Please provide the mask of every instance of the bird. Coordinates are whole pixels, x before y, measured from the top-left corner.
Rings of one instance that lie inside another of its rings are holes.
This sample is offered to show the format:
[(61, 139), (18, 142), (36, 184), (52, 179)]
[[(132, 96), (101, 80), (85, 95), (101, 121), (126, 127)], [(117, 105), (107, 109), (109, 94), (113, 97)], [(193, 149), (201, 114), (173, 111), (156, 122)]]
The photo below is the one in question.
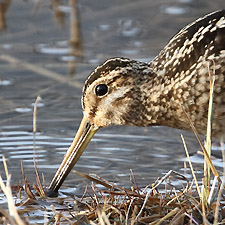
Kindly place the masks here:
[(118, 57), (110, 58), (96, 68), (89, 76), (84, 84), (82, 98), (83, 118), (77, 133), (49, 187), (50, 193), (57, 193), (62, 184), (80, 157), (95, 133), (101, 128), (113, 125), (127, 125), (144, 127), (151, 126), (166, 126), (186, 130), (192, 129), (184, 113), (187, 113), (196, 130), (201, 134), (206, 133), (210, 86), (210, 77), (214, 77), (215, 81), (214, 85), (213, 104), (213, 116), (212, 133), (214, 137), (219, 137), (225, 135), (225, 10), (218, 10), (202, 17), (187, 25), (176, 34), (151, 62), (147, 63), (126, 58)]

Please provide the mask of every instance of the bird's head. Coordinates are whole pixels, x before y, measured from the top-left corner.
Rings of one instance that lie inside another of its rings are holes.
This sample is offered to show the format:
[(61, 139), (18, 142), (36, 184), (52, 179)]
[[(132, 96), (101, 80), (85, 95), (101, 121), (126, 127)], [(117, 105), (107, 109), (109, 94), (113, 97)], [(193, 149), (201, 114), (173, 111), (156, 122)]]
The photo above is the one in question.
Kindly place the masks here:
[(141, 88), (146, 81), (146, 77), (153, 73), (149, 64), (123, 58), (113, 58), (106, 61), (95, 69), (86, 80), (83, 90), (82, 102), (83, 112), (83, 119), (78, 130), (73, 142), (67, 152), (61, 165), (51, 183), (49, 188), (53, 191), (57, 191), (75, 164), (98, 129), (104, 127), (111, 125), (133, 125), (142, 126), (144, 106), (143, 105), (144, 100), (143, 91)]
[(90, 75), (86, 81), (83, 91), (82, 104), (84, 114), (91, 124), (99, 128), (111, 125), (139, 125), (138, 118), (140, 119), (140, 115), (142, 111), (142, 101), (143, 103), (141, 85), (146, 80), (145, 76), (149, 76), (150, 72), (152, 72), (149, 64), (136, 61), (124, 58), (113, 58), (108, 60), (96, 68)]

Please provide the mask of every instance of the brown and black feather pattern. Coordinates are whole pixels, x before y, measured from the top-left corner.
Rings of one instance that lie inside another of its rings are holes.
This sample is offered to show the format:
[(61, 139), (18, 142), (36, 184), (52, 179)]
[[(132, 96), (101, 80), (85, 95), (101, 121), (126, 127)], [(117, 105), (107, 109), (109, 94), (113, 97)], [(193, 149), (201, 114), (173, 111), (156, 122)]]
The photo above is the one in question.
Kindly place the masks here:
[[(213, 134), (218, 137), (225, 134), (225, 29), (225, 10), (221, 10), (202, 17), (185, 27), (176, 34), (159, 54), (149, 63), (145, 63), (123, 58), (112, 58), (97, 67), (89, 76), (84, 86), (82, 102), (84, 113), (87, 116), (91, 123), (99, 127), (104, 127), (112, 124), (119, 125), (128, 125), (143, 126), (162, 125), (182, 129), (191, 129), (188, 123), (181, 106), (186, 110), (195, 126), (200, 133), (205, 133), (207, 121), (207, 113), (209, 97), (209, 74), (215, 77)], [(108, 88), (108, 92), (103, 96), (97, 96), (95, 91), (97, 86), (104, 83)]]

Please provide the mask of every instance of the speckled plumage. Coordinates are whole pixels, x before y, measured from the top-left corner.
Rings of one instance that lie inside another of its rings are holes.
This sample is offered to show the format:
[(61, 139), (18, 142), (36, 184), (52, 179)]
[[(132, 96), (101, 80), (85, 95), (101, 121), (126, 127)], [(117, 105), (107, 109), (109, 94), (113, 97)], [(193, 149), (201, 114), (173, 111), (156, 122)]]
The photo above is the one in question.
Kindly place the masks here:
[[(181, 106), (182, 105), (189, 115), (195, 126), (200, 133), (205, 133), (207, 121), (207, 114), (209, 94), (209, 73), (215, 77), (214, 100), (214, 118), (213, 131), (215, 136), (220, 136), (225, 133), (225, 56), (225, 10), (221, 10), (205, 16), (186, 26), (172, 38), (163, 50), (149, 63), (145, 63), (123, 58), (114, 58), (108, 60), (94, 70), (88, 78), (83, 89), (83, 94), (82, 103), (84, 112), (92, 124), (94, 124), (99, 127), (104, 127), (112, 124), (121, 125), (125, 124), (130, 125), (143, 126), (162, 125), (182, 129), (191, 129), (188, 123)], [(98, 97), (95, 92), (95, 87), (99, 84), (106, 84), (110, 90), (104, 96)]]
[(214, 137), (224, 136), (225, 132), (225, 19), (225, 10), (221, 10), (205, 16), (188, 25), (179, 32), (172, 38), (164, 49), (149, 63), (145, 63), (123, 58), (114, 58), (106, 61), (92, 72), (85, 83), (83, 91), (82, 103), (84, 115), (76, 135), (49, 187), (51, 195), (56, 193), (69, 173), (80, 157), (93, 136), (97, 132), (99, 128), (108, 126), (112, 124), (119, 125), (151, 126), (156, 125), (160, 125), (189, 130), (190, 126), (186, 118), (183, 108), (185, 109), (199, 133), (205, 134), (206, 130), (210, 84), (210, 74), (215, 77), (214, 96), (214, 109), (213, 132)]

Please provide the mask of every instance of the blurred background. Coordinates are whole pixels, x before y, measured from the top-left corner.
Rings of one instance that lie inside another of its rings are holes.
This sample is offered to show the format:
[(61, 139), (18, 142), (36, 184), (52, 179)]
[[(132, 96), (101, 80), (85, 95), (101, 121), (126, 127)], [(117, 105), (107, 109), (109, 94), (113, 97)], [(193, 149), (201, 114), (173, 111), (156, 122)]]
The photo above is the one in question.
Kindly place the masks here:
[[(112, 1), (98, 0), (45, 0), (0, 0), (0, 157), (0, 171), (3, 171), (2, 154), (6, 157), (9, 171), (12, 175), (12, 184), (22, 184), (21, 161), (29, 181), (35, 181), (33, 159), (34, 155), (39, 172), (44, 174), (46, 184), (49, 184), (74, 136), (82, 117), (82, 111), (80, 101), (83, 83), (93, 69), (108, 58), (117, 56), (121, 56), (147, 62), (153, 59), (172, 37), (176, 33), (187, 24), (204, 15), (216, 10), (225, 8), (225, 0), (157, 0), (116, 0)], [(110, 127), (100, 130), (94, 138), (75, 167), (78, 171), (88, 173), (95, 173), (104, 178), (122, 185), (130, 185), (129, 176), (132, 168), (140, 187), (154, 182), (157, 177), (161, 176), (171, 169), (182, 172), (186, 160), (180, 134), (184, 135), (189, 151), (193, 154), (192, 159), (196, 169), (203, 158), (195, 153), (199, 148), (193, 133), (163, 127), (141, 128), (125, 127)], [(75, 192), (83, 191), (85, 185), (80, 177), (71, 173), (63, 187), (74, 187)], [(33, 107), (38, 94), (41, 98), (37, 106), (37, 131), (34, 144), (33, 131)], [(221, 159), (215, 159), (215, 165), (222, 167)]]

